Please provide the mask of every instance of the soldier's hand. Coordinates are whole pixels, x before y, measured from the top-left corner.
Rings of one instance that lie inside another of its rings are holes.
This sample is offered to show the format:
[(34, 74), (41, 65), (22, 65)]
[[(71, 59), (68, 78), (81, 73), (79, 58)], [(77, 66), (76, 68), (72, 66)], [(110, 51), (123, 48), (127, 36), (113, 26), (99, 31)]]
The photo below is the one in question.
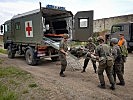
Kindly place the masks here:
[(97, 57), (95, 55), (91, 54), (91, 58), (92, 58), (96, 59)]
[(69, 53), (65, 52), (65, 55), (68, 56), (68, 54)]
[(96, 59), (99, 60), (99, 56), (96, 56)]

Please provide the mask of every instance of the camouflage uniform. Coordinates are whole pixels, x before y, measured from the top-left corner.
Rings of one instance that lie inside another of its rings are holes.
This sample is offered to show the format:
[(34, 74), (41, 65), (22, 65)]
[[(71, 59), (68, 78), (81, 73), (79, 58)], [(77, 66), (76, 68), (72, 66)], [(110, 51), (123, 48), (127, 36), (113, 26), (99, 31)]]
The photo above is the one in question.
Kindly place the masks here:
[[(66, 56), (63, 52), (59, 51), (59, 56), (61, 63), (61, 70), (60, 75), (63, 74), (64, 70), (65, 71), (67, 64)], [(59, 47), (60, 51), (62, 48), (66, 53), (68, 49), (67, 45), (67, 41), (63, 41), (65, 40), (63, 38), (60, 43)]]
[(116, 81), (116, 73), (118, 77), (118, 78), (120, 82), (121, 83), (116, 83), (119, 85), (125, 85), (124, 78), (123, 79), (122, 69), (121, 71), (123, 61), (122, 58), (122, 57), (120, 48), (117, 44), (113, 46), (112, 50), (112, 54), (114, 58), (114, 62), (113, 71), (114, 81)]
[[(90, 59), (91, 59), (95, 73), (96, 73), (96, 68), (97, 70), (96, 64), (96, 60), (90, 58), (89, 55), (90, 54), (88, 54), (85, 59), (84, 62), (83, 71), (81, 72), (85, 72), (85, 70), (87, 66)], [(94, 53), (95, 49), (96, 49), (96, 45), (92, 42), (88, 42), (86, 46), (86, 47), (88, 51), (88, 53)]]
[[(100, 64), (98, 67), (98, 75), (100, 82), (99, 88), (100, 87), (101, 88), (105, 88), (105, 84), (104, 77), (103, 73), (105, 69), (108, 78), (110, 82), (111, 86), (110, 88), (113, 89), (115, 89), (114, 84), (115, 84), (114, 81), (112, 73), (113, 66), (111, 67), (112, 66), (107, 66), (107, 63), (105, 63), (105, 64), (101, 66)], [(111, 49), (110, 46), (109, 46), (106, 44), (102, 43), (98, 45), (96, 49), (96, 57), (97, 55), (100, 59), (100, 57), (104, 57), (104, 59), (107, 54), (108, 55), (112, 54), (111, 53)], [(105, 56), (105, 52), (106, 54)]]
[[(124, 34), (123, 33), (120, 33), (120, 36), (121, 37), (120, 40), (118, 41), (118, 45), (121, 47), (121, 46), (125, 46), (127, 48), (127, 42), (126, 39), (124, 38)], [(122, 73), (124, 74), (124, 64), (126, 62), (126, 59), (127, 57), (125, 55), (122, 55), (122, 59), (124, 60), (122, 61), (122, 68), (121, 68)], [(122, 37), (121, 36), (122, 36)]]

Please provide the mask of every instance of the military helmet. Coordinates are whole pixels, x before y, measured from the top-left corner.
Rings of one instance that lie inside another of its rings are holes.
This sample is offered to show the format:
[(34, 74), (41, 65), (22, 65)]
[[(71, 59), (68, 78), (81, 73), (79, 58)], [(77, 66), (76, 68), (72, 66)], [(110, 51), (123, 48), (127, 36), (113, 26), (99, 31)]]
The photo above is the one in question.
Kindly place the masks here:
[(113, 38), (109, 41), (112, 43), (117, 44), (118, 43), (118, 39), (117, 38)]
[(104, 40), (103, 36), (98, 36), (97, 39), (97, 41), (101, 41), (100, 40), (104, 41)]
[(69, 35), (65, 33), (64, 35), (63, 33), (63, 38), (64, 38), (68, 39), (69, 37)]
[(88, 42), (92, 42), (93, 40), (92, 36), (91, 38), (90, 36), (88, 39)]

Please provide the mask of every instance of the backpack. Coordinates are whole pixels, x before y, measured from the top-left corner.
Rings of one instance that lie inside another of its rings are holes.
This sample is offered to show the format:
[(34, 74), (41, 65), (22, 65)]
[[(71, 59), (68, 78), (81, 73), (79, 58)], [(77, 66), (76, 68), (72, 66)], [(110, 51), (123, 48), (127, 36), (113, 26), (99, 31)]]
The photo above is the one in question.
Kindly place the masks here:
[(112, 67), (114, 64), (114, 59), (112, 55), (111, 56), (111, 52), (108, 56), (105, 51), (107, 50), (107, 48), (104, 44), (102, 47), (103, 52), (104, 50), (105, 55), (106, 56), (101, 58), (100, 56), (100, 59), (99, 64), (101, 65), (106, 63), (108, 65), (106, 66)]
[(107, 66), (112, 67), (114, 65), (114, 61), (113, 56), (106, 56), (107, 62)]

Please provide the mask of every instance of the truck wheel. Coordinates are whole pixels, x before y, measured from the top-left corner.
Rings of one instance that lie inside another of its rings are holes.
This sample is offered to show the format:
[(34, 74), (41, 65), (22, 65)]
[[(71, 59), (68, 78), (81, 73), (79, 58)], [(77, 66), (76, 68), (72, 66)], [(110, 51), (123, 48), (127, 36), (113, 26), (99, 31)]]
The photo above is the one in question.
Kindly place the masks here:
[(32, 65), (36, 65), (37, 63), (37, 61), (35, 57), (34, 58), (34, 53), (32, 49), (28, 49), (26, 52), (25, 56), (27, 64)]
[(15, 54), (12, 50), (11, 46), (8, 46), (8, 51), (7, 49), (8, 54), (8, 58), (12, 58), (11, 59), (15, 57)]
[(54, 61), (58, 61), (59, 59), (58, 55), (57, 57), (51, 57), (51, 60)]

